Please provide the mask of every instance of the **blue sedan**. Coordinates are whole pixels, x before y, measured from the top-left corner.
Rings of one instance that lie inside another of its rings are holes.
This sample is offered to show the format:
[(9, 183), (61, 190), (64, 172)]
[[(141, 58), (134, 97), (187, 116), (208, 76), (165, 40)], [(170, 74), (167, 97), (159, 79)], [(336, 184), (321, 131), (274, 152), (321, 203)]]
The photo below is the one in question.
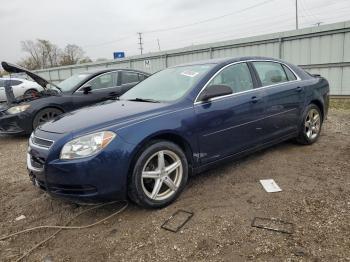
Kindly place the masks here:
[(35, 185), (53, 195), (77, 201), (104, 201), (128, 198), (142, 206), (150, 208), (161, 208), (173, 202), (185, 187), (189, 175), (199, 173), (224, 161), (231, 160), (292, 138), (300, 143), (308, 145), (314, 143), (319, 137), (323, 121), (327, 115), (329, 96), (329, 84), (325, 79), (317, 75), (311, 75), (299, 67), (277, 59), (257, 57), (242, 57), (237, 58), (203, 61), (168, 68), (153, 75), (137, 85), (118, 99), (68, 113), (38, 127), (30, 137), (27, 161), (31, 179)]

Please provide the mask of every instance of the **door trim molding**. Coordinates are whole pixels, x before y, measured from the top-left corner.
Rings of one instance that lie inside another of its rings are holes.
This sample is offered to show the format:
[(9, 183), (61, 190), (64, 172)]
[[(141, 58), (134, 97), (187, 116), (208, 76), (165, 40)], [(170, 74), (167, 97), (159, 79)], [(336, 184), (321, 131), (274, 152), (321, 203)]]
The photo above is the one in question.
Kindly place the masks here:
[(293, 109), (285, 110), (285, 111), (274, 114), (264, 117), (254, 120), (250, 121), (237, 125), (233, 126), (223, 129), (213, 132), (205, 134), (202, 136), (205, 137), (209, 136), (219, 133), (236, 128), (242, 126), (259, 121), (272, 117), (283, 114), (296, 110), (298, 109), (294, 108)]

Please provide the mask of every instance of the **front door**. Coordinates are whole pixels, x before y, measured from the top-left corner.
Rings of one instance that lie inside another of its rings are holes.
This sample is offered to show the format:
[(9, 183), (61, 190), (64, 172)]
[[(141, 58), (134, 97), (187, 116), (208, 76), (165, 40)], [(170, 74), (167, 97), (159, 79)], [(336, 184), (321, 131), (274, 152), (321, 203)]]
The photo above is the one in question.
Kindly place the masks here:
[(264, 92), (256, 88), (252, 78), (251, 71), (246, 63), (242, 63), (234, 64), (228, 66), (223, 69), (208, 83), (207, 88), (211, 85), (224, 85), (229, 86), (232, 90), (233, 94), (231, 95), (220, 97), (205, 102), (197, 101), (194, 105), (198, 123), (197, 133), (200, 149), (200, 158), (202, 164), (209, 163), (230, 155), (237, 153), (254, 146), (260, 142), (260, 133), (262, 129), (264, 112)]
[[(117, 85), (117, 80), (118, 72), (109, 72), (97, 76), (90, 80), (86, 83), (73, 94), (73, 108), (79, 108), (83, 106), (87, 106), (93, 104), (118, 96), (120, 93), (120, 86)], [(88, 86), (91, 87), (91, 91), (87, 93), (84, 93), (83, 88)]]

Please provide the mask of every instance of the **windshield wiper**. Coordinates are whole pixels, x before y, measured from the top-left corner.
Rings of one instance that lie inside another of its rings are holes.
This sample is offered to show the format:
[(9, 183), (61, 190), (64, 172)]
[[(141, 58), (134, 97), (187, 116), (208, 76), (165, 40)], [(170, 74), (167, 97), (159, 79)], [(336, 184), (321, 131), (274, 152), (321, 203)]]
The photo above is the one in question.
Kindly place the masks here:
[(160, 103), (160, 101), (152, 99), (142, 98), (135, 98), (133, 99), (128, 99), (128, 101), (144, 102), (156, 103)]

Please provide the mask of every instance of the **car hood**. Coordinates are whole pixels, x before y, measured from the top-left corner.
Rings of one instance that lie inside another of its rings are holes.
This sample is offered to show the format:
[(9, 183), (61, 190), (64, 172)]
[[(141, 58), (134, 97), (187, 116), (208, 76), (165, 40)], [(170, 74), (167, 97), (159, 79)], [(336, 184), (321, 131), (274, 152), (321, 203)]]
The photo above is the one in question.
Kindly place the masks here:
[(6, 71), (9, 73), (25, 73), (29, 76), (37, 83), (45, 89), (46, 89), (47, 85), (49, 84), (59, 89), (59, 87), (51, 82), (32, 72), (24, 68), (14, 64), (9, 63), (4, 61), (4, 62), (1, 63), (1, 65), (5, 71)]
[(112, 126), (117, 126), (117, 128), (127, 125), (161, 114), (165, 113), (171, 110), (169, 104), (163, 103), (135, 102), (136, 101), (107, 101), (103, 103), (67, 113), (51, 121), (46, 123), (39, 127), (40, 130), (53, 133), (61, 133), (90, 132)]

